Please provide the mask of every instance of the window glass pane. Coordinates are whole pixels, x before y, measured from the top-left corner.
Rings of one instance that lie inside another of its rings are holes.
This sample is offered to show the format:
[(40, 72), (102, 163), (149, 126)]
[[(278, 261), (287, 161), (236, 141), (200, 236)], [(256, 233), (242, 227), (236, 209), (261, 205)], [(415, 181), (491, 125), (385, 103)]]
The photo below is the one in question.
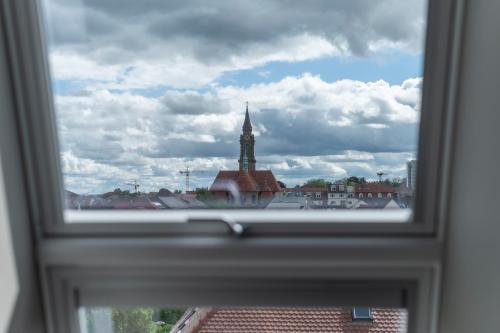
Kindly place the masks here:
[(43, 0), (43, 6), (65, 185), (66, 207), (70, 209), (194, 209), (217, 208), (315, 209), (407, 209), (411, 207), (415, 189), (417, 140), (420, 111), (427, 4), (425, 0), (279, 1), (221, 1)]
[[(209, 308), (169, 309), (92, 307), (80, 309), (80, 327), (81, 333), (216, 333), (227, 332), (236, 333), (243, 332), (247, 333), (274, 332), (300, 333), (311, 332), (317, 333), (354, 332), (370, 332), (399, 333), (407, 332), (408, 315), (406, 309), (358, 308), (274, 308), (270, 307), (232, 308)], [(370, 313), (368, 317), (358, 317), (354, 315), (355, 310)]]

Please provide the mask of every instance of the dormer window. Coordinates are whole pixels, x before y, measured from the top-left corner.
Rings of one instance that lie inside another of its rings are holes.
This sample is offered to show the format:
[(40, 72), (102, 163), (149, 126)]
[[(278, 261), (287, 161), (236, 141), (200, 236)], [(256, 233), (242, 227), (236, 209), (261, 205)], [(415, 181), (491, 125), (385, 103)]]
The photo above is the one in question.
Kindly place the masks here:
[(370, 308), (364, 307), (354, 307), (352, 310), (352, 321), (353, 323), (364, 324), (369, 324), (373, 323), (373, 318), (372, 313)]

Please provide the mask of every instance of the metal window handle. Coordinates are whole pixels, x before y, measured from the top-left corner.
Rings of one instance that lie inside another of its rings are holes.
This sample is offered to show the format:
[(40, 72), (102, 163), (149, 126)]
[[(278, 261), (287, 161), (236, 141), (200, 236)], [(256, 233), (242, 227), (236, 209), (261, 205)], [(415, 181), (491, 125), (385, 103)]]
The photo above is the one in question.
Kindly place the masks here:
[(207, 223), (212, 222), (221, 223), (227, 226), (228, 230), (230, 234), (236, 237), (241, 237), (244, 235), (245, 231), (245, 226), (239, 223), (230, 220), (230, 219), (220, 217), (222, 218), (209, 218), (205, 219), (201, 218), (190, 218), (186, 221), (189, 223)]

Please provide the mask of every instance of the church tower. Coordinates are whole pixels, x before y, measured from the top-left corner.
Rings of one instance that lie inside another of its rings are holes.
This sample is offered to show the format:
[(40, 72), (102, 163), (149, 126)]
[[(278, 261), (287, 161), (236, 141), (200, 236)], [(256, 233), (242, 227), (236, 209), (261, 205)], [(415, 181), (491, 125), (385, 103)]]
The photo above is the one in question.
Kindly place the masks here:
[(252, 133), (252, 126), (250, 120), (248, 108), (248, 101), (246, 104), (246, 111), (244, 123), (242, 128), (243, 132), (240, 136), (240, 151), (239, 166), (239, 170), (251, 171), (255, 171), (256, 159), (255, 161), (254, 149), (255, 141), (254, 136)]

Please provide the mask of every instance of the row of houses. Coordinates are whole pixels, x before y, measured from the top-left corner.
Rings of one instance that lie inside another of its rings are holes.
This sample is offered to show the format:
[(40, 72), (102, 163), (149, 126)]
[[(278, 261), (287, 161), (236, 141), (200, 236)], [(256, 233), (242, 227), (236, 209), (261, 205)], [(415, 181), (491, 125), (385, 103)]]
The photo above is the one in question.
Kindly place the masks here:
[(219, 208), (250, 208), (283, 209), (387, 209), (406, 208), (410, 205), (413, 191), (403, 184), (398, 187), (379, 182), (374, 182), (362, 184), (349, 184), (339, 181), (324, 187), (316, 187), (306, 186), (290, 188), (281, 188), (270, 171), (239, 172), (223, 171), (215, 180), (209, 191), (209, 198), (203, 201), (199, 200), (195, 192), (179, 194), (163, 189), (156, 193), (136, 195), (126, 195), (111, 192), (100, 195), (79, 195), (66, 190), (66, 208), (79, 210), (84, 209), (196, 209)]
[(208, 208), (207, 204), (197, 199), (195, 193), (179, 194), (175, 194), (166, 189), (162, 189), (157, 193), (134, 195), (124, 195), (109, 193), (101, 195), (79, 195), (69, 191), (65, 191), (65, 205), (67, 209), (79, 210), (132, 209), (143, 209), (147, 210), (156, 209), (199, 209)]
[(404, 183), (399, 186), (395, 186), (381, 182), (373, 182), (362, 184), (348, 184), (342, 181), (338, 181), (325, 187), (316, 187), (306, 186), (290, 188), (286, 188), (270, 202), (266, 208), (271, 209), (282, 209), (286, 208), (307, 209), (391, 209), (406, 208), (411, 204), (412, 192)]

